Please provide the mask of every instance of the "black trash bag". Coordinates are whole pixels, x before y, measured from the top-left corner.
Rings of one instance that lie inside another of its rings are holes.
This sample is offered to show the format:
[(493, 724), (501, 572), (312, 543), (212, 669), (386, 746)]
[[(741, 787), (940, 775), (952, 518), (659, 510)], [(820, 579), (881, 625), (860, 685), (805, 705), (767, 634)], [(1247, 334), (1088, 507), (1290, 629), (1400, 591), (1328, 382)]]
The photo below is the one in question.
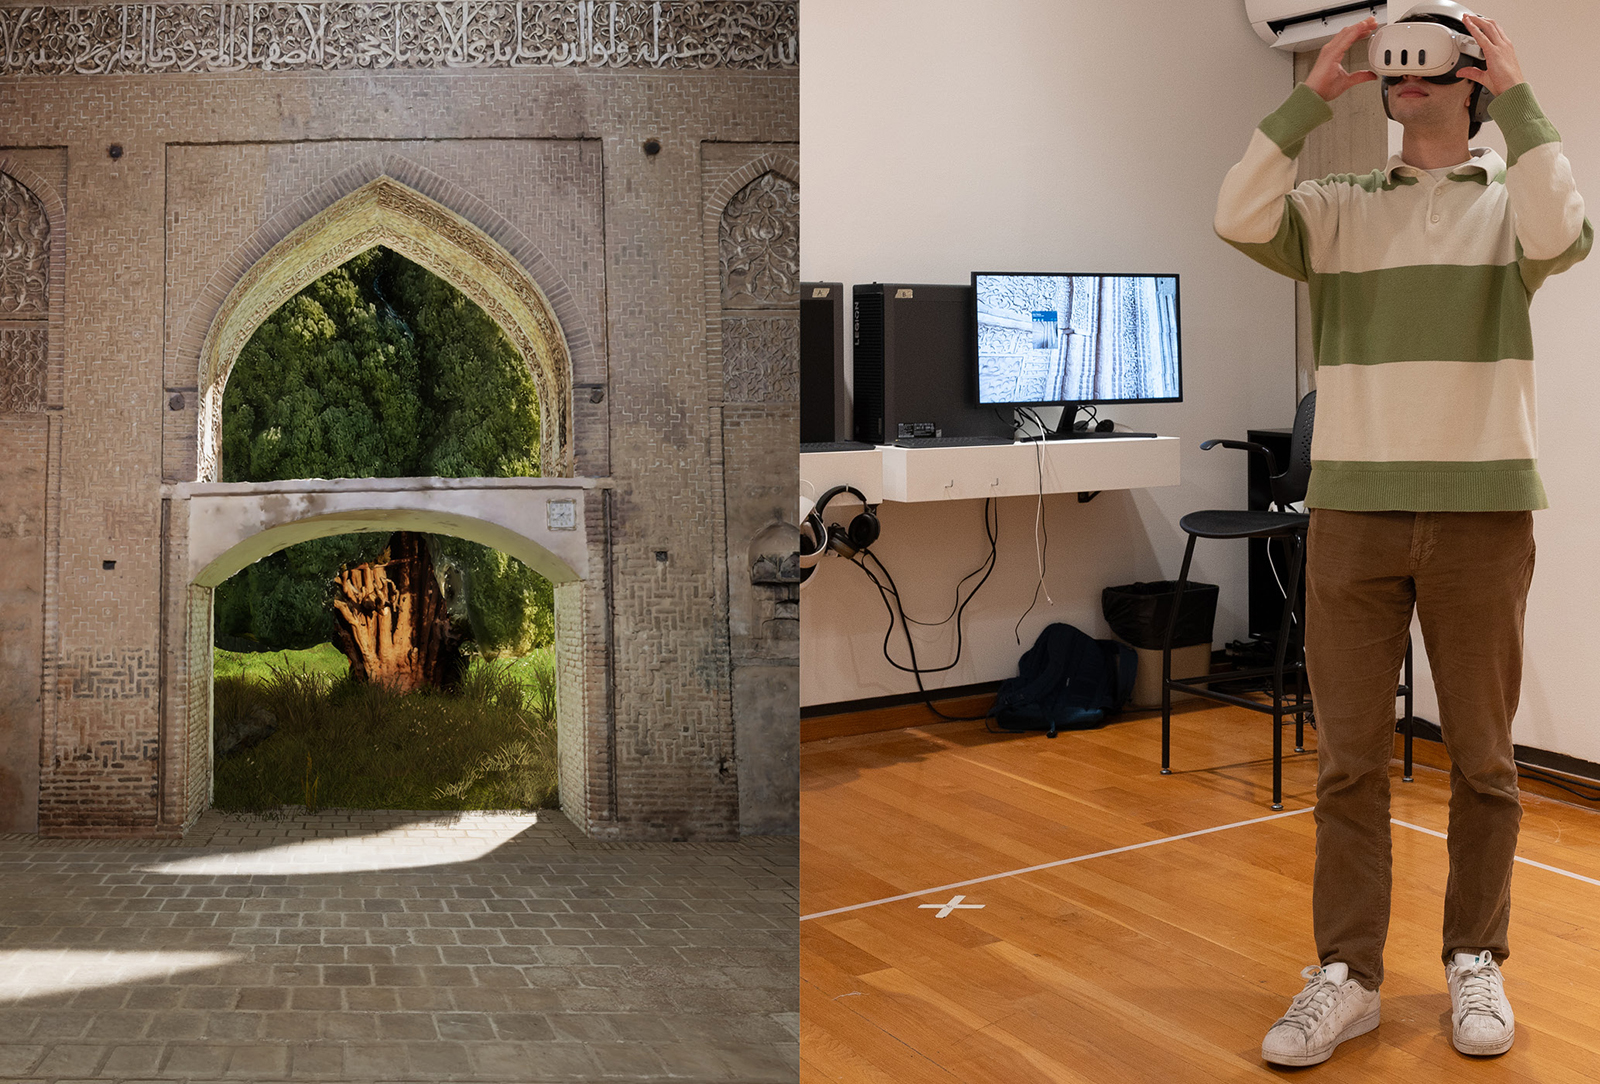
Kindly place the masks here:
[[(1102, 595), (1102, 613), (1115, 635), (1138, 649), (1162, 650), (1177, 585), (1177, 581), (1153, 581), (1104, 588)], [(1172, 644), (1176, 648), (1211, 643), (1218, 596), (1218, 585), (1192, 582), (1186, 585)]]
[(1014, 731), (1045, 730), (1051, 738), (1061, 729), (1090, 729), (1104, 724), (1106, 713), (1118, 711), (1132, 694), (1138, 659), (1131, 647), (1108, 640), (1097, 640), (1071, 625), (1056, 622), (1043, 630), (1033, 646), (1019, 660), (1019, 675), (1002, 683), (989, 714), (1001, 728)]

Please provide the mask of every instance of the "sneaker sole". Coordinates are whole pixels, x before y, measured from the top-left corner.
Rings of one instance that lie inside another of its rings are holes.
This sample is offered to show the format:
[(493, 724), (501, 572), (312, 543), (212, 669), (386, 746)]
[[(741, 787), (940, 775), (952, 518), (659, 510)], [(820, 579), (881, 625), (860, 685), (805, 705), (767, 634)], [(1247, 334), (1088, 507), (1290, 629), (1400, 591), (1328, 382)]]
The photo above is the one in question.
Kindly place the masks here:
[(1452, 1045), (1460, 1052), (1467, 1055), (1482, 1057), (1502, 1054), (1509, 1050), (1513, 1044), (1514, 1036), (1514, 1032), (1503, 1039), (1492, 1042), (1472, 1042), (1459, 1039), (1452, 1033)]
[(1380, 1021), (1380, 1007), (1375, 1005), (1373, 1010), (1366, 1016), (1354, 1022), (1338, 1035), (1326, 1049), (1301, 1055), (1270, 1055), (1263, 1049), (1262, 1056), (1269, 1064), (1298, 1067), (1319, 1064), (1328, 1060), (1338, 1046), (1345, 1041), (1361, 1036), (1375, 1029)]

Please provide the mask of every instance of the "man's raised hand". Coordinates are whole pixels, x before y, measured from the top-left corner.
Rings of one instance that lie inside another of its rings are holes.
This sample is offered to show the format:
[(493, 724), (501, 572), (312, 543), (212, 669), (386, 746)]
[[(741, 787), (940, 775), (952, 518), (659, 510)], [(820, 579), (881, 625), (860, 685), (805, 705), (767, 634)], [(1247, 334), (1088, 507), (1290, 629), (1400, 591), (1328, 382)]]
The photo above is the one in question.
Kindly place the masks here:
[(1463, 21), (1484, 52), (1487, 69), (1465, 68), (1459, 74), (1463, 77), (1488, 87), (1491, 92), (1498, 96), (1524, 80), (1514, 49), (1505, 34), (1494, 20), (1468, 14)]
[(1370, 36), (1377, 28), (1377, 20), (1372, 16), (1362, 21), (1343, 28), (1323, 47), (1312, 70), (1304, 83), (1326, 101), (1331, 102), (1353, 86), (1375, 80), (1378, 76), (1370, 70), (1350, 72), (1345, 69), (1344, 60), (1347, 52), (1354, 43)]

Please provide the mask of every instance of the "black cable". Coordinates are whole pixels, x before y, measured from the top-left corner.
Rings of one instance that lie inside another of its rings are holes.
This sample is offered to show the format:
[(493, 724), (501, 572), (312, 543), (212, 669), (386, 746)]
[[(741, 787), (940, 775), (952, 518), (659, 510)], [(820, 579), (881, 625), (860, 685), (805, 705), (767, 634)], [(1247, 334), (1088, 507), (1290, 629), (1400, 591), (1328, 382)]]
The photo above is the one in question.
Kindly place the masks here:
[[(986, 533), (991, 545), (990, 555), (980, 568), (985, 574), (959, 605), (955, 617), (957, 636), (955, 656), (951, 663), (940, 667), (918, 667), (898, 588), (888, 570), (870, 549), (861, 550), (861, 555), (872, 559), (889, 583), (889, 587), (885, 589), (860, 560), (855, 562), (865, 572), (878, 588), (888, 609), (890, 595), (895, 601), (890, 613), (890, 625), (886, 633), (883, 650), (886, 660), (898, 670), (919, 674), (945, 672), (959, 665), (964, 636), (960, 620), (961, 614), (992, 573), (997, 561), (998, 512), (996, 508), (992, 528), (989, 513), (995, 499), (990, 498), (985, 501), (985, 519)], [(896, 663), (888, 653), (888, 644), (892, 636), (896, 610), (899, 614), (911, 657), (911, 667)]]
[[(985, 500), (984, 517), (986, 532), (992, 550), (983, 565), (962, 579), (963, 584), (980, 570), (984, 575), (963, 600), (959, 601), (954, 614), (957, 632), (956, 654), (952, 662), (942, 667), (924, 668), (919, 665), (900, 594), (891, 574), (878, 557), (867, 547), (850, 561), (861, 569), (878, 590), (890, 617), (883, 645), (884, 658), (896, 669), (912, 673), (925, 705), (936, 715), (945, 721), (977, 721), (988, 716), (963, 717), (947, 715), (936, 707), (930, 694), (923, 684), (921, 675), (946, 671), (958, 665), (963, 645), (963, 634), (960, 618), (966, 606), (986, 582), (997, 563), (998, 514), (993, 497)], [(897, 611), (908, 649), (911, 665), (907, 667), (896, 662), (889, 653), (889, 643), (892, 637)], [(864, 557), (870, 557), (888, 582), (887, 588), (865, 564)], [(995, 508), (991, 525), (991, 508)]]
[[(1557, 777), (1548, 770), (1520, 761), (1514, 761), (1517, 767), (1519, 776), (1527, 777), (1537, 782), (1563, 790), (1585, 801), (1596, 803), (1600, 803), (1600, 784), (1588, 784), (1564, 777)], [(1582, 788), (1593, 789), (1596, 793), (1592, 794), (1584, 793)]]
[[(902, 607), (900, 615), (903, 622), (929, 628), (941, 627), (957, 617), (964, 604), (961, 599), (961, 587), (974, 576), (984, 571), (985, 577), (994, 568), (997, 558), (997, 549), (996, 545), (998, 517), (997, 508), (995, 514), (995, 526), (993, 531), (989, 531), (989, 505), (993, 499), (986, 499), (985, 514), (986, 531), (991, 543), (991, 552), (986, 561), (958, 581), (955, 589), (956, 597), (951, 614), (937, 622), (923, 622), (905, 615)], [(873, 560), (882, 567), (880, 560), (873, 554)], [(958, 626), (958, 646), (959, 644), (959, 624)]]
[[(911, 667), (901, 666), (888, 655), (888, 643), (894, 628), (894, 609), (890, 609), (890, 625), (886, 633), (883, 651), (886, 659), (896, 668), (913, 674), (920, 694), (926, 707), (941, 719), (948, 721), (976, 721), (987, 716), (965, 717), (947, 715), (936, 707), (930, 694), (923, 684), (921, 675), (924, 671), (917, 664), (914, 644), (909, 634), (909, 628), (904, 625), (904, 616), (901, 612), (902, 624), (911, 658)], [(890, 577), (891, 588), (886, 588), (860, 560), (853, 560), (872, 581), (888, 608), (891, 589), (898, 609), (899, 597)], [(875, 556), (864, 550), (863, 554), (871, 556), (888, 577), (888, 571)], [(944, 667), (925, 671), (931, 673), (950, 668)], [(958, 643), (957, 662), (959, 659), (959, 647)]]

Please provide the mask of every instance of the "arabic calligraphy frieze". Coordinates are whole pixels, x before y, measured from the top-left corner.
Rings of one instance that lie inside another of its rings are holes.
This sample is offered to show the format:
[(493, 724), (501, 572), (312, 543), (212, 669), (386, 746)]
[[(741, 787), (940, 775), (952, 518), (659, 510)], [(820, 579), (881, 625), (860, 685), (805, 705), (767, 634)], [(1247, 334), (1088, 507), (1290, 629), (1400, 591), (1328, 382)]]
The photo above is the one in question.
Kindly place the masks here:
[(348, 3), (326, 0), (306, 3), (131, 4), (0, 6), (0, 75), (90, 75), (252, 71), (517, 68), (777, 69), (798, 65), (798, 0), (455, 0)]

